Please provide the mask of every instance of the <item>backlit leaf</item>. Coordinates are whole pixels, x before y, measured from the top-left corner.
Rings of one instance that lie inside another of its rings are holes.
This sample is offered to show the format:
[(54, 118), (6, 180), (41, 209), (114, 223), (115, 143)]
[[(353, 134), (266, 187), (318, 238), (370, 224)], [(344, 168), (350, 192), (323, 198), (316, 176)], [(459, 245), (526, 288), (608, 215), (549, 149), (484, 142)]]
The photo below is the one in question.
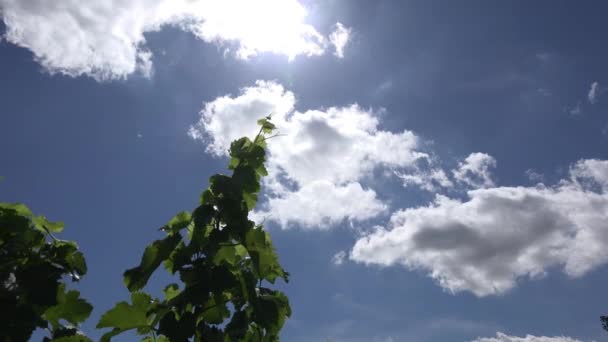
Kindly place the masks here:
[(132, 303), (122, 302), (117, 303), (114, 308), (111, 309), (104, 314), (97, 325), (97, 328), (105, 328), (109, 327), (124, 330), (134, 329), (148, 326), (148, 320), (147, 313), (152, 305), (152, 301), (149, 295), (139, 292), (134, 292), (132, 295)]
[(145, 249), (140, 265), (125, 272), (124, 275), (124, 281), (129, 291), (135, 291), (144, 287), (152, 274), (164, 260), (168, 258), (172, 252), (181, 240), (181, 234), (174, 234), (162, 240), (158, 240), (154, 242)]

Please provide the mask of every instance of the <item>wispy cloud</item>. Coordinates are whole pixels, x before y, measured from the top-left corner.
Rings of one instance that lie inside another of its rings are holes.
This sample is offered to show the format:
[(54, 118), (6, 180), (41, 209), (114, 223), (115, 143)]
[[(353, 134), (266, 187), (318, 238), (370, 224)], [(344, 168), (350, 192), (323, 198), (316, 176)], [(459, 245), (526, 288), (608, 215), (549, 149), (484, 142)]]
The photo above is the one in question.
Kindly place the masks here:
[(587, 96), (589, 103), (593, 104), (597, 103), (600, 90), (599, 87), (599, 83), (596, 81), (591, 84), (591, 85)]
[(329, 39), (331, 43), (335, 49), (334, 55), (339, 58), (344, 58), (344, 50), (346, 46), (350, 39), (352, 29), (345, 27), (342, 23), (338, 22), (335, 26), (334, 31), (330, 34)]
[(551, 337), (541, 336), (527, 335), (524, 337), (510, 336), (500, 332), (498, 332), (495, 337), (491, 337), (479, 338), (471, 342), (583, 342), (580, 340), (569, 337), (561, 336)]
[(342, 265), (347, 257), (347, 252), (345, 251), (338, 251), (332, 258), (332, 264), (336, 265), (337, 266)]

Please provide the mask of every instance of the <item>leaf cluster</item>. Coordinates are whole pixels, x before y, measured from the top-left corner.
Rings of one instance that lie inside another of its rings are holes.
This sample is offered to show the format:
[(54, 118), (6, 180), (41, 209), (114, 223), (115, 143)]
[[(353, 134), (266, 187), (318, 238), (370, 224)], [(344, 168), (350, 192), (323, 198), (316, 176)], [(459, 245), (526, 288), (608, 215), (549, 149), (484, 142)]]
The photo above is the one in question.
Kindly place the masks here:
[(67, 290), (65, 279), (70, 277), (72, 281), (78, 281), (87, 271), (85, 259), (75, 242), (60, 240), (53, 235), (63, 230), (63, 223), (48, 221), (45, 217), (33, 215), (29, 208), (22, 204), (0, 203), (0, 284), (0, 341), (27, 341), (35, 329), (42, 328), (49, 331), (51, 337), (45, 337), (46, 341), (61, 341), (65, 342), (90, 341), (78, 330), (78, 324), (87, 319), (92, 309), (91, 305), (80, 297), (80, 293), (75, 290)]
[[(253, 140), (245, 137), (231, 143), (229, 168), (232, 172), (231, 176), (219, 174), (210, 177), (208, 189), (202, 192), (199, 205), (193, 210), (180, 212), (160, 229), (166, 233), (166, 238), (155, 241), (146, 247), (139, 265), (124, 272), (124, 283), (131, 293), (131, 301), (119, 303), (103, 315), (97, 328), (112, 328), (101, 339), (106, 341), (123, 332), (133, 330), (144, 336), (143, 341), (223, 341), (277, 341), (280, 329), (291, 314), (288, 298), (281, 292), (262, 285), (266, 283), (274, 284), (278, 278), (288, 281), (288, 274), (281, 266), (268, 233), (248, 218), (248, 214), (256, 205), (260, 190), (260, 179), (268, 173), (265, 167), (267, 137), (275, 128), (268, 117), (258, 121), (261, 130)], [(179, 276), (182, 284), (172, 283), (164, 288), (164, 298), (158, 299), (142, 291), (150, 278), (161, 265), (171, 274)]]

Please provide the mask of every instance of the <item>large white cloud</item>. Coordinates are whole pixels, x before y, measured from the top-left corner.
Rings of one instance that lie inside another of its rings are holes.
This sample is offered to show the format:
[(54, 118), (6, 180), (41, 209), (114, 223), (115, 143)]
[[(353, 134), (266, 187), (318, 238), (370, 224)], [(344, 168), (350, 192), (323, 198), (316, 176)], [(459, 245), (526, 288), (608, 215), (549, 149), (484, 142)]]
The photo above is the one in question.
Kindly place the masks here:
[(479, 338), (471, 342), (583, 342), (580, 340), (563, 336), (556, 337), (536, 336), (531, 335), (527, 335), (523, 337), (510, 336), (500, 332), (494, 337)]
[(80, 0), (49, 1), (45, 0), (0, 0), (0, 17), (6, 25), (6, 40), (31, 50), (40, 64), (50, 73), (61, 73), (73, 76), (89, 75), (99, 80), (122, 78), (138, 70), (148, 74), (151, 69), (151, 53), (146, 49), (144, 33), (158, 30), (165, 25), (172, 25), (191, 32), (204, 41), (222, 44), (234, 42), (236, 55), (242, 59), (264, 52), (269, 52), (286, 55), (291, 59), (298, 55), (322, 55), (329, 44), (328, 40), (312, 26), (304, 22), (308, 11), (296, 0), (224, 0), (220, 1), (204, 0), (132, 0), (128, 1)]
[(255, 86), (244, 88), (239, 95), (220, 97), (206, 104), (201, 112), (201, 120), (190, 129), (190, 136), (207, 141), (207, 150), (216, 155), (226, 155), (231, 140), (244, 136), (253, 136), (258, 130), (255, 120), (272, 112), (274, 122), (282, 135), (269, 143), (269, 164), (270, 176), (265, 179), (268, 196), (267, 204), (256, 215), (268, 217), (286, 227), (291, 223), (308, 227), (325, 228), (345, 220), (360, 221), (374, 217), (386, 211), (388, 206), (378, 198), (374, 190), (365, 185), (365, 181), (377, 168), (402, 169), (413, 167), (419, 160), (428, 158), (427, 154), (418, 151), (419, 139), (414, 133), (407, 131), (396, 133), (380, 130), (377, 112), (354, 105), (301, 112), (294, 110), (295, 96), (277, 83), (258, 81)]
[(608, 178), (608, 161), (594, 160), (581, 160), (571, 168), (570, 177), (551, 187), (540, 185), (533, 187), (497, 187), (468, 191), (468, 199), (464, 200), (437, 195), (433, 203), (427, 206), (400, 210), (393, 214), (388, 228), (380, 228), (357, 241), (350, 254), (354, 261), (385, 266), (402, 265), (408, 268), (425, 270), (444, 288), (452, 292), (469, 291), (478, 296), (501, 294), (513, 288), (521, 278), (540, 278), (552, 267), (562, 269), (568, 276), (579, 277), (593, 269), (608, 262), (608, 194), (606, 186)]

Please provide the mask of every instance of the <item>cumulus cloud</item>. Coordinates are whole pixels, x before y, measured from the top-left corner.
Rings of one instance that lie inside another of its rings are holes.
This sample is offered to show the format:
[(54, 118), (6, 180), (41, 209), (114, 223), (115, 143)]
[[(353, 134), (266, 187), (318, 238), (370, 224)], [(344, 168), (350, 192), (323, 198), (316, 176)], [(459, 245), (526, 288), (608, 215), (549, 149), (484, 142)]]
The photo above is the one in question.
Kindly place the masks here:
[(345, 47), (349, 41), (352, 29), (345, 27), (341, 22), (336, 23), (334, 31), (330, 34), (329, 39), (331, 43), (335, 49), (334, 55), (339, 58), (344, 58), (344, 51)]
[(220, 97), (206, 104), (201, 112), (201, 120), (190, 128), (190, 136), (207, 142), (207, 151), (218, 156), (226, 155), (230, 141), (242, 136), (253, 136), (258, 130), (256, 120), (262, 116), (272, 113), (274, 122), (282, 135), (270, 144), (268, 166), (270, 176), (265, 178), (268, 200), (255, 215), (276, 221), (284, 227), (295, 224), (307, 227), (326, 228), (346, 220), (361, 221), (377, 216), (387, 210), (387, 205), (380, 200), (375, 191), (364, 184), (375, 169), (403, 169), (413, 167), (419, 160), (426, 159), (428, 155), (418, 150), (419, 138), (409, 130), (395, 133), (379, 129), (378, 112), (353, 105), (300, 112), (295, 110), (295, 96), (277, 83), (258, 81), (255, 86), (244, 88), (239, 95)]
[(459, 182), (467, 185), (473, 188), (485, 188), (494, 186), (494, 182), (492, 179), (490, 169), (496, 167), (496, 159), (488, 154), (476, 152), (478, 153), (471, 153), (464, 161), (459, 163), (458, 167), (452, 171), (454, 178)]
[(583, 342), (580, 340), (564, 336), (558, 337), (551, 337), (539, 336), (527, 335), (523, 337), (510, 336), (500, 332), (494, 337), (479, 338), (471, 342)]
[(608, 161), (594, 160), (581, 160), (571, 168), (570, 177), (551, 187), (495, 187), (468, 191), (468, 199), (458, 199), (437, 195), (433, 203), (425, 206), (397, 211), (392, 216), (388, 228), (378, 229), (359, 239), (355, 244), (350, 254), (353, 260), (361, 263), (385, 266), (402, 265), (409, 269), (423, 269), (444, 288), (451, 292), (469, 291), (478, 296), (502, 294), (516, 286), (517, 282), (525, 278), (538, 278), (544, 276), (549, 268), (561, 269), (568, 276), (579, 277), (608, 261)]
[(598, 103), (597, 102), (599, 94), (599, 83), (596, 81), (591, 84), (588, 94), (588, 101), (592, 104)]
[[(313, 56), (324, 54), (329, 40), (306, 22), (307, 10), (296, 0), (227, 0), (221, 1), (199, 0), (138, 0), (115, 2), (96, 0), (81, 1), (75, 0), (56, 1), (36, 0), (0, 0), (0, 17), (6, 26), (5, 38), (9, 42), (31, 50), (37, 60), (49, 73), (59, 73), (73, 76), (88, 75), (100, 80), (121, 78), (138, 71), (148, 75), (152, 69), (152, 54), (146, 47), (145, 33), (159, 30), (164, 26), (170, 25), (190, 32), (203, 41), (216, 43), (225, 46), (233, 46), (237, 57), (245, 59), (263, 52), (268, 52), (285, 55), (292, 59), (299, 55)], [(340, 25), (337, 32), (349, 31)]]
[(587, 159), (585, 160), (581, 160), (574, 164), (570, 169), (570, 173), (574, 181), (588, 187), (595, 185), (601, 187), (604, 192), (608, 192), (608, 161), (595, 159)]
[(387, 210), (387, 206), (377, 198), (376, 193), (370, 189), (364, 189), (359, 182), (351, 182), (340, 186), (324, 179), (303, 184), (297, 191), (286, 191), (278, 196), (271, 196), (268, 200), (268, 210), (256, 213), (257, 216), (269, 216), (271, 220), (276, 221), (284, 227), (294, 224), (325, 229), (332, 227), (346, 219), (350, 221), (363, 221), (374, 217)]

